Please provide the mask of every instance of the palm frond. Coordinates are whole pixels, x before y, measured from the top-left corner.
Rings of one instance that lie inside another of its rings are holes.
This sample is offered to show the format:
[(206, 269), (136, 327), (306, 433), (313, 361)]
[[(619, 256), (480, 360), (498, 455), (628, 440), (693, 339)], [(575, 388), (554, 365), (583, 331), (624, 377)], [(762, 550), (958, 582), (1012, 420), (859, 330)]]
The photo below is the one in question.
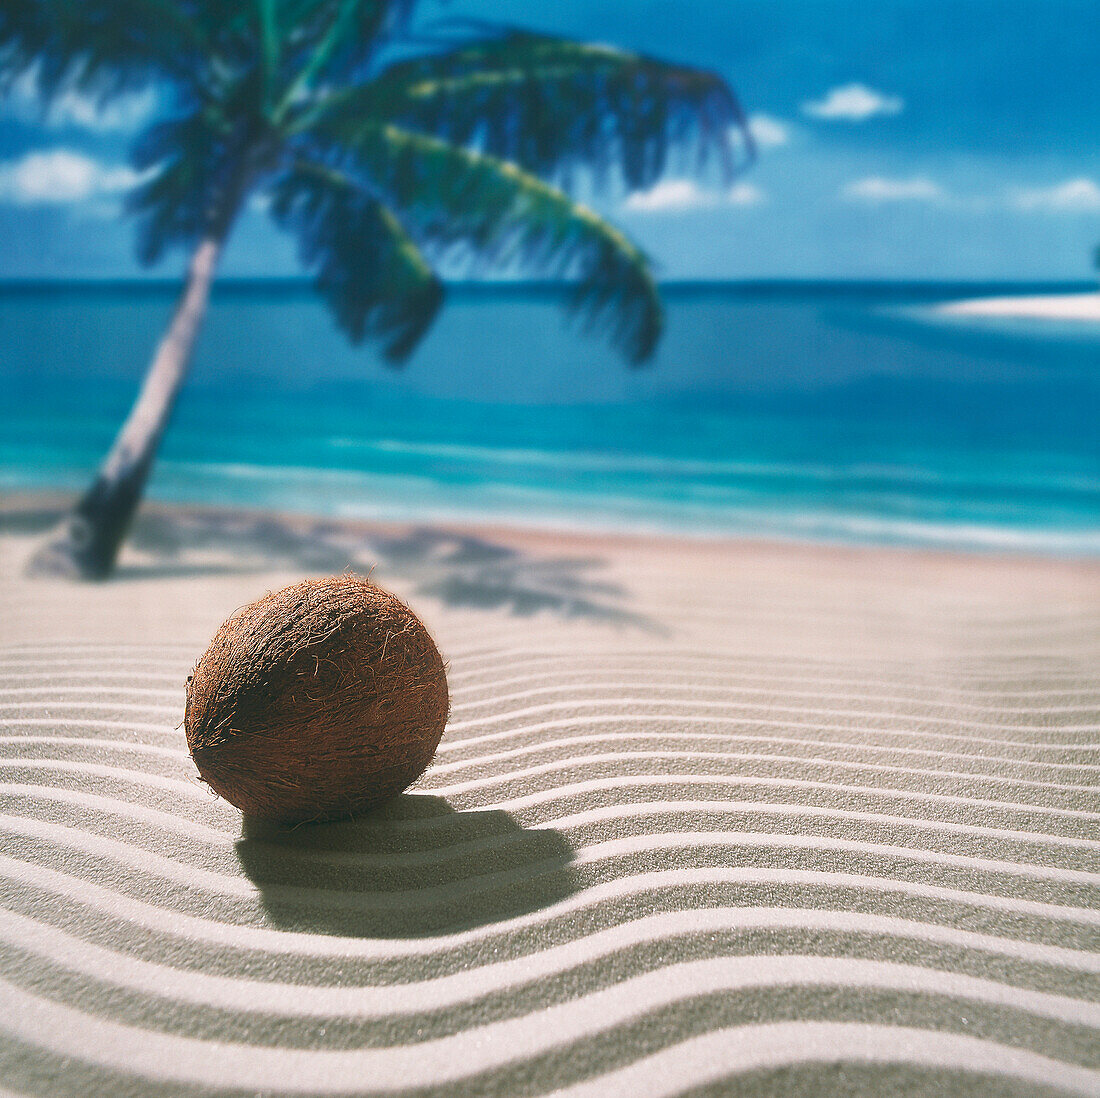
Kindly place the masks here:
[(0, 6), (0, 85), (32, 70), (44, 100), (68, 87), (104, 98), (158, 79), (214, 101), (223, 89), (261, 69), (261, 84), (271, 93), (296, 94), (313, 80), (361, 84), (367, 64), (386, 37), (405, 26), (416, 0), (5, 0)]
[(276, 181), (272, 188), (272, 214), (280, 225), (297, 233), (302, 264), (316, 273), (314, 285), (351, 341), (357, 344), (369, 336), (380, 341), (385, 359), (396, 366), (406, 359), (430, 327), (443, 301), (443, 286), (392, 211), (345, 174), (321, 165), (296, 164)]
[(697, 168), (712, 160), (727, 179), (735, 173), (738, 153), (750, 159), (754, 150), (741, 108), (724, 81), (712, 73), (665, 63), (608, 46), (587, 44), (523, 31), (511, 32), (391, 64), (367, 87), (336, 96), (328, 109), (335, 116), (385, 115), (398, 124), (514, 162), (543, 177), (568, 180), (570, 172), (581, 165), (603, 180), (616, 168), (632, 190), (651, 185), (665, 172), (671, 151), (693, 151)]
[(279, 46), (286, 68), (281, 100), (275, 112), (280, 119), (300, 101), (306, 101), (318, 86), (360, 86), (365, 80), (378, 52), (396, 35), (402, 32), (410, 19), (416, 0), (283, 0), (277, 6), (277, 22), (286, 32), (280, 36)]
[(6, 0), (0, 7), (0, 83), (9, 83), (28, 71), (33, 74), (40, 95), (46, 100), (66, 88), (74, 88), (102, 100), (159, 79), (194, 89), (206, 69), (212, 42), (208, 34), (211, 0), (101, 0), (75, 3), (71, 0)]
[(138, 218), (137, 249), (140, 262), (152, 265), (172, 246), (192, 246), (206, 234), (217, 230), (217, 218), (233, 216), (240, 187), (240, 137), (238, 127), (227, 121), (218, 110), (206, 108), (189, 115), (156, 123), (143, 134), (132, 151), (132, 164), (149, 177), (128, 195), (127, 210)]
[(660, 301), (646, 256), (619, 231), (555, 187), (501, 159), (397, 127), (362, 124), (357, 132), (342, 132), (342, 147), (352, 150), (348, 162), (397, 213), (421, 246), (435, 257), (465, 255), (478, 267), (489, 264), (572, 282), (571, 303), (591, 327), (604, 328), (631, 363), (638, 364), (650, 356), (660, 335), (663, 321)]

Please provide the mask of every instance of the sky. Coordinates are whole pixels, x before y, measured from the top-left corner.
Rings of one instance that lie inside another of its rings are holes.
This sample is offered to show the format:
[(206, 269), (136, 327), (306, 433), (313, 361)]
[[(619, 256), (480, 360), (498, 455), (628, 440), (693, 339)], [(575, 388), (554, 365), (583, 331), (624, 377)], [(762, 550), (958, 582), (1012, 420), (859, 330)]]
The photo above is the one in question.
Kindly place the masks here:
[[(581, 195), (643, 246), (664, 279), (822, 278), (871, 279), (1075, 280), (1089, 278), (1100, 235), (1100, 19), (1094, 0), (665, 0), (449, 0), (423, 0), (422, 18), (469, 16), (605, 43), (721, 73), (736, 91), (750, 119), (760, 157), (734, 184), (720, 186), (673, 171), (648, 192)], [(70, 94), (44, 116), (23, 84), (0, 102), (0, 278), (105, 278), (178, 275), (178, 255), (146, 272), (133, 258), (133, 231), (119, 216), (121, 198), (136, 178), (126, 159), (130, 142), (158, 110), (152, 90), (101, 108)], [(300, 273), (294, 247), (256, 202), (240, 219), (222, 265), (229, 276), (288, 276)]]

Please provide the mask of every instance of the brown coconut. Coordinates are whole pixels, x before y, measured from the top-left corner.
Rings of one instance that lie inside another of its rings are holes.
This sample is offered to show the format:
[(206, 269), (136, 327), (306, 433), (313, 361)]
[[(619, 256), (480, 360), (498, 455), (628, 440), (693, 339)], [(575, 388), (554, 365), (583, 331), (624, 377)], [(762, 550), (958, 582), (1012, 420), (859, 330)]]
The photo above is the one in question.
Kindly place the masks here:
[(401, 792), (426, 769), (441, 738), (450, 706), (444, 663), (426, 628), (411, 610), (390, 593), (358, 577), (347, 575), (301, 583), (267, 595), (242, 609), (222, 625), (188, 681), (185, 726), (190, 751), (204, 782), (247, 815), (286, 822), (318, 821), (355, 815)]

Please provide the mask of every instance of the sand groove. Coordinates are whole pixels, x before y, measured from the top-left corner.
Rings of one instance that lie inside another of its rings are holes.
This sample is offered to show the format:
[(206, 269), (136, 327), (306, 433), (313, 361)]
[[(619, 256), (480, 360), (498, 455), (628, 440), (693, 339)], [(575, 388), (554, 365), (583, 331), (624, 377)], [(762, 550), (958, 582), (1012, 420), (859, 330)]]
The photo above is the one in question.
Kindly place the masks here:
[[(183, 681), (223, 605), (243, 602), (234, 580), (209, 580), (210, 615), (174, 580), (157, 589), (192, 630), (146, 645), (120, 610), (109, 629), (24, 632), (0, 648), (0, 1074), (15, 1094), (92, 1095), (382, 1094), (660, 1098), (735, 1080), (754, 1095), (823, 1063), (847, 1065), (853, 1094), (877, 1094), (918, 1081), (961, 1096), (976, 1076), (1034, 1093), (1100, 1094), (1100, 694), (1091, 659), (1098, 636), (1095, 609), (1037, 565), (978, 581), (976, 567), (926, 559), (890, 579), (895, 597), (862, 605), (859, 569), (831, 561), (838, 588), (823, 589), (808, 558), (780, 577), (759, 566), (753, 583), (712, 561), (710, 588), (656, 549), (642, 563), (700, 611), (688, 629), (660, 620), (665, 636), (614, 626), (526, 619), (427, 602), (450, 665), (453, 718), (433, 768), (409, 795), (367, 819), (285, 834), (248, 825), (195, 778), (180, 729)], [(66, 590), (47, 590), (43, 621), (64, 621)], [(636, 610), (652, 620), (662, 611), (651, 595)]]

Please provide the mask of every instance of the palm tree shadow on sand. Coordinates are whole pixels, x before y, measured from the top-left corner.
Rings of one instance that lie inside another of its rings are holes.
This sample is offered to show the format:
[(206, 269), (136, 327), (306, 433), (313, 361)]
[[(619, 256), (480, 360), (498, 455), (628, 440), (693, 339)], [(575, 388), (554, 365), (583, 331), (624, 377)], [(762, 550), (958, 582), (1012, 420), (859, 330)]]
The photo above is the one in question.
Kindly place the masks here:
[(442, 935), (497, 923), (546, 908), (576, 892), (571, 866), (574, 849), (561, 833), (549, 828), (527, 829), (503, 810), (455, 811), (443, 797), (405, 793), (359, 819), (287, 828), (247, 818), (236, 851), (245, 874), (256, 884), (271, 922), (283, 929), (355, 937), (400, 938)]
[(411, 579), (418, 593), (434, 596), (451, 607), (502, 610), (521, 617), (546, 612), (565, 618), (584, 619), (660, 633), (656, 622), (629, 609), (630, 591), (599, 577), (601, 558), (536, 553), (483, 536), (431, 526), (386, 530), (329, 521), (211, 511), (143, 513), (136, 525), (131, 542), (144, 558), (141, 563), (124, 563), (118, 570), (119, 578), (132, 579), (201, 574), (237, 573), (275, 566), (300, 571), (338, 573), (350, 569), (367, 575), (376, 568)]
[[(115, 571), (116, 579), (129, 582), (158, 579), (250, 574), (275, 568), (307, 573), (339, 573), (350, 570), (367, 575), (376, 569), (412, 580), (418, 593), (434, 596), (448, 606), (503, 611), (518, 617), (545, 612), (564, 618), (599, 622), (660, 634), (666, 632), (653, 619), (629, 609), (630, 591), (597, 575), (605, 563), (601, 558), (536, 553), (468, 532), (428, 526), (392, 530), (308, 518), (197, 509), (175, 511), (150, 508), (140, 513), (130, 538), (132, 550)], [(0, 507), (0, 530), (34, 535), (54, 527), (65, 511), (59, 504)]]

